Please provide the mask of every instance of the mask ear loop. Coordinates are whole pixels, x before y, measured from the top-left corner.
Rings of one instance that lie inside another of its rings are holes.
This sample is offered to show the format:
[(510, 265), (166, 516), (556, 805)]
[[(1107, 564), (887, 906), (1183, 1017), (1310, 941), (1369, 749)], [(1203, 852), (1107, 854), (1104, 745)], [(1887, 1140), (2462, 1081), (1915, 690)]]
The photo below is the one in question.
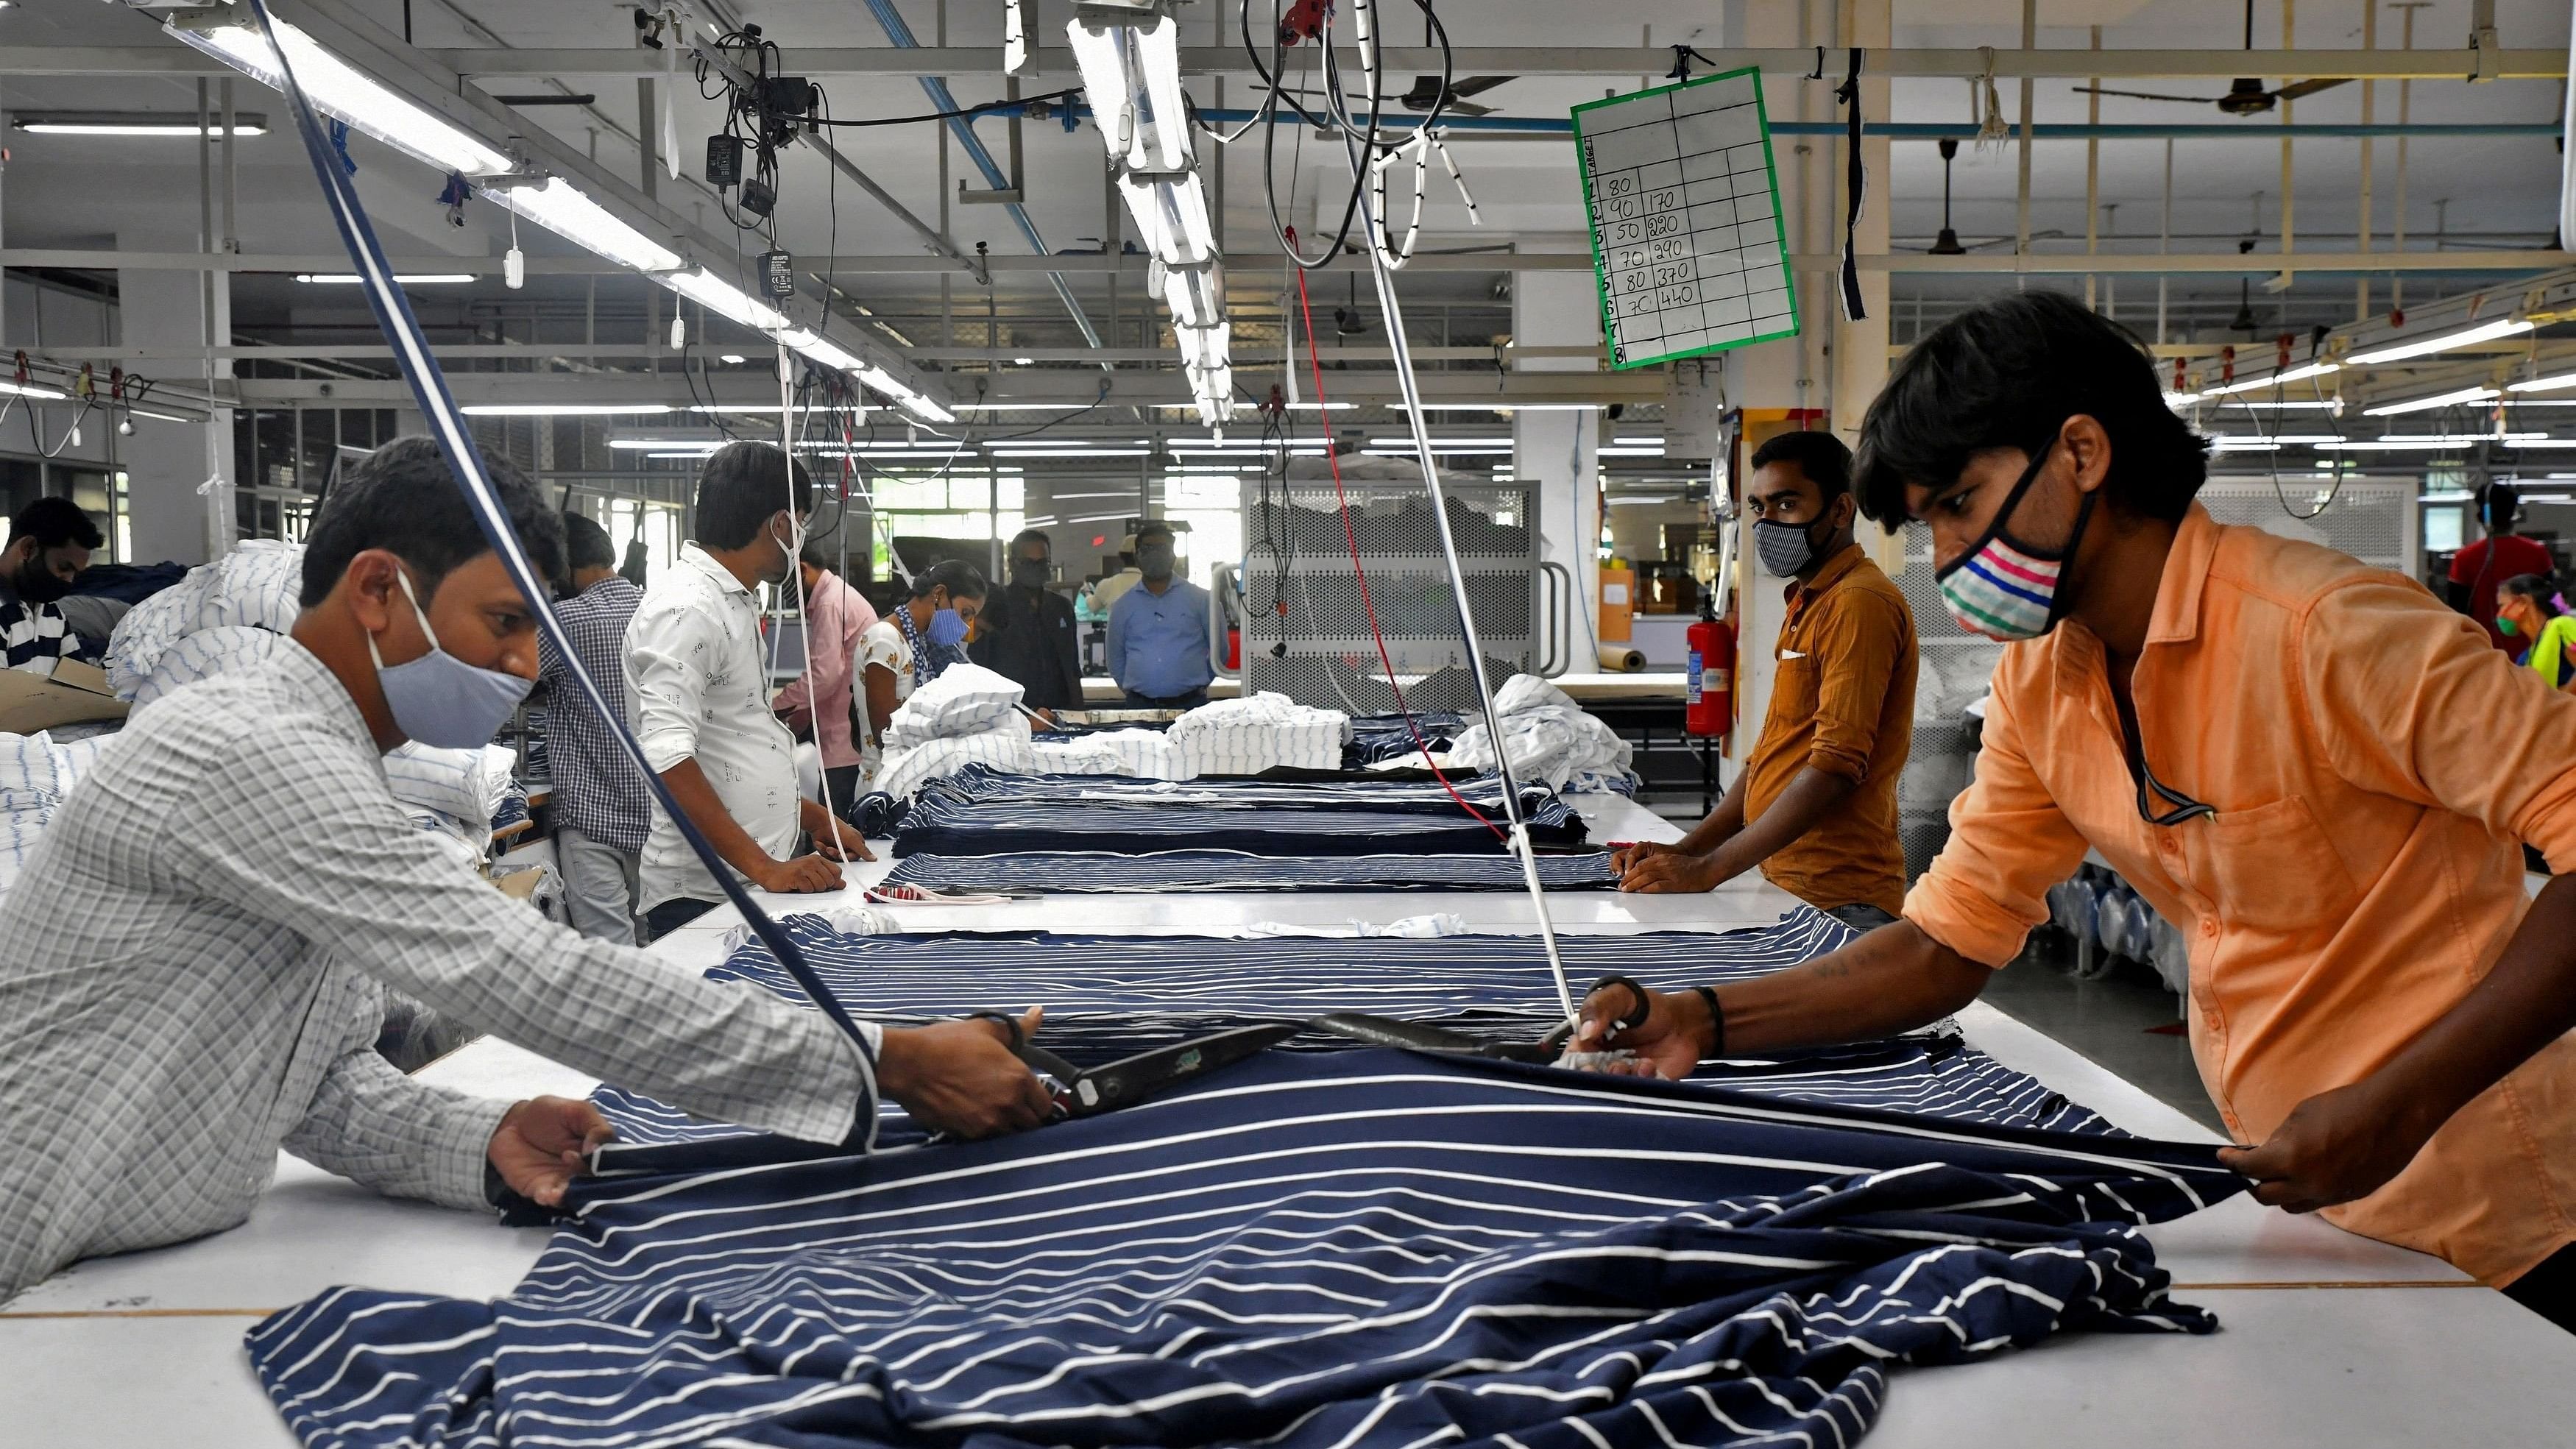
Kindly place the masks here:
[[(415, 613), (432, 653), (443, 652), (443, 647), (439, 642), (422, 605), (409, 581), (408, 571), (396, 565), (396, 575), (398, 584)], [(385, 670), (373, 632), (366, 635), (372, 665), (379, 675)]]

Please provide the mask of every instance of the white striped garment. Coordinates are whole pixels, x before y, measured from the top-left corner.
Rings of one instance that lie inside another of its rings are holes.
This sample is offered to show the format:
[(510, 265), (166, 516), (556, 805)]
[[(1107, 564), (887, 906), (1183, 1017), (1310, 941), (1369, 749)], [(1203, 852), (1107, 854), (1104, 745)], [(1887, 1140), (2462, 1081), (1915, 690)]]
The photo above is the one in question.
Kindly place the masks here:
[[(913, 855), (903, 860), (880, 883), (966, 893), (1123, 894), (1350, 891), (1518, 891), (1526, 888), (1521, 866), (1514, 857), (1498, 855), (1375, 855), (1323, 858), (1268, 857), (1240, 851), (1194, 850), (1124, 854), (1109, 852), (1043, 852), (1002, 856)], [(1616, 888), (1617, 878), (1606, 850), (1572, 855), (1539, 855), (1536, 861), (1542, 886), (1551, 890)]]

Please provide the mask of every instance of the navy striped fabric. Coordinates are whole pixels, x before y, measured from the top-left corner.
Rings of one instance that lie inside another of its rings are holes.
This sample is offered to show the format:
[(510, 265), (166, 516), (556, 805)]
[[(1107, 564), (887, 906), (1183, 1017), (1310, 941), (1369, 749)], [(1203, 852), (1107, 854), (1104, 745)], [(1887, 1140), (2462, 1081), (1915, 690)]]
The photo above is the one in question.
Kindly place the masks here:
[(1878, 1417), (1891, 1365), (1970, 1362), (2068, 1330), (2209, 1332), (2208, 1314), (2175, 1302), (2137, 1225), (2182, 1215), (2241, 1190), (2207, 1147), (1961, 1126), (1779, 1103), (1722, 1090), (1373, 1052), (1267, 1055), (1140, 1106), (996, 1141), (704, 1170), (712, 1146), (610, 1150), (526, 1280), (496, 1304), (343, 1287), (265, 1320), (247, 1336), (254, 1370), (301, 1441), (360, 1449), (539, 1444), (565, 1449), (763, 1446), (1273, 1445), (1281, 1449), (1640, 1449), (1760, 1443), (1849, 1446)]
[[(932, 1020), (980, 1009), (1049, 1008), (1040, 1041), (1081, 1068), (1245, 1024), (1351, 1011), (1440, 1024), (1499, 1040), (1535, 1041), (1561, 1021), (1543, 948), (1535, 936), (1318, 938), (1096, 937), (1034, 933), (858, 936), (838, 934), (815, 915), (781, 920), (810, 965), (853, 1014), (895, 1022)], [(2111, 1130), (2093, 1113), (1969, 1047), (1947, 1028), (1935, 1033), (1774, 1057), (1705, 1064), (1702, 1076), (1785, 1100), (1919, 1113), (1955, 1121), (2097, 1133)], [(1578, 989), (1600, 975), (1626, 974), (1662, 989), (1762, 975), (1836, 949), (1858, 933), (1803, 905), (1772, 926), (1733, 932), (1559, 937), (1560, 950)], [(670, 1108), (605, 1089), (594, 1098), (630, 1142), (737, 1132), (693, 1124)], [(764, 947), (750, 942), (709, 973), (712, 978), (747, 980), (795, 1000), (799, 995)], [(1352, 1050), (1348, 1038), (1309, 1031), (1284, 1044), (1293, 1051)], [(919, 1135), (891, 1121), (881, 1141)]]
[[(1438, 782), (1213, 780), (1151, 781), (1099, 776), (1009, 775), (974, 766), (921, 788), (894, 836), (894, 854), (999, 855), (1037, 851), (1227, 849), (1274, 856), (1331, 857), (1385, 853), (1391, 845), (1425, 853), (1502, 854), (1498, 830), (1464, 811)], [(1586, 839), (1584, 823), (1572, 808), (1543, 786), (1524, 786), (1519, 799), (1534, 845), (1577, 847)], [(1492, 820), (1502, 820), (1501, 787), (1490, 776), (1456, 782), (1461, 794)]]
[[(1367, 855), (1320, 858), (1282, 858), (1228, 850), (1192, 850), (1126, 854), (1098, 851), (1041, 852), (1007, 856), (912, 855), (896, 866), (881, 883), (969, 893), (1114, 894), (1257, 892), (1521, 891), (1527, 887), (1518, 861), (1507, 855)], [(1615, 889), (1618, 880), (1607, 851), (1535, 857), (1541, 884), (1549, 890)]]

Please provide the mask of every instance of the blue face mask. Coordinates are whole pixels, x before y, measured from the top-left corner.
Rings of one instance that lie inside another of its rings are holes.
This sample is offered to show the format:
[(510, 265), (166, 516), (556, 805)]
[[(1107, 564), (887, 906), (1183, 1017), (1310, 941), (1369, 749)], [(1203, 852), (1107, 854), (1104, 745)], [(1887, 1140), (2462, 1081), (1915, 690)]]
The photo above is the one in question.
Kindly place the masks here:
[(943, 648), (953, 648), (964, 641), (968, 632), (968, 624), (952, 607), (936, 610), (929, 623), (925, 636), (932, 645)]
[(382, 691), (397, 727), (411, 739), (435, 748), (466, 749), (486, 745), (532, 688), (533, 680), (468, 664), (442, 649), (405, 573), (397, 572), (398, 581), (431, 645), (429, 651), (416, 659), (391, 667), (383, 665), (373, 634), (368, 636), (368, 645)]

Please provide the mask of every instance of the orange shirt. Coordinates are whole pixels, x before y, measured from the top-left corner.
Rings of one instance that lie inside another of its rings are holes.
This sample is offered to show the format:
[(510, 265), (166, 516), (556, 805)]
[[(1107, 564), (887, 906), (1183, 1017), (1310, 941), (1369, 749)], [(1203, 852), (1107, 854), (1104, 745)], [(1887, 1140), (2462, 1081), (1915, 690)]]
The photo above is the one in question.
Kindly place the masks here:
[(1768, 880), (1822, 910), (1863, 902), (1896, 914), (1905, 899), (1904, 862), (1898, 842), (1898, 780), (1908, 756), (1917, 669), (1917, 643), (1909, 605), (1900, 591), (1855, 542), (1825, 564), (1811, 585), (1789, 585), (1790, 610), (1780, 635), (1774, 683), (1763, 727), (1747, 762), (1745, 815), (1749, 824), (1771, 806), (1803, 767), (1855, 781), (1855, 791), (1799, 839), (1775, 852), (1759, 868)]
[[(1953, 806), (1950, 843), (1909, 895), (1904, 915), (1964, 957), (2001, 967), (2047, 913), (2042, 894), (2094, 848), (2190, 939), (2189, 1030), (2201, 1078), (2239, 1143), (2263, 1141), (2303, 1099), (2366, 1077), (2482, 980), (2528, 909), (2517, 840), (2538, 845), (2558, 872), (2576, 869), (2576, 703), (2489, 648), (2483, 632), (2413, 582), (2326, 549), (2215, 521), (2195, 504), (2171, 549), (2132, 686), (2144, 757), (2156, 780), (2218, 812), (2162, 828), (2141, 819), (2099, 640), (2075, 623), (2007, 649), (1998, 665), (1974, 782)], [(2438, 1255), (2491, 1283), (2506, 1283), (2576, 1236), (2576, 1034), (2554, 1042), (2458, 1112), (2390, 1184), (2325, 1216), (2352, 1231)]]

